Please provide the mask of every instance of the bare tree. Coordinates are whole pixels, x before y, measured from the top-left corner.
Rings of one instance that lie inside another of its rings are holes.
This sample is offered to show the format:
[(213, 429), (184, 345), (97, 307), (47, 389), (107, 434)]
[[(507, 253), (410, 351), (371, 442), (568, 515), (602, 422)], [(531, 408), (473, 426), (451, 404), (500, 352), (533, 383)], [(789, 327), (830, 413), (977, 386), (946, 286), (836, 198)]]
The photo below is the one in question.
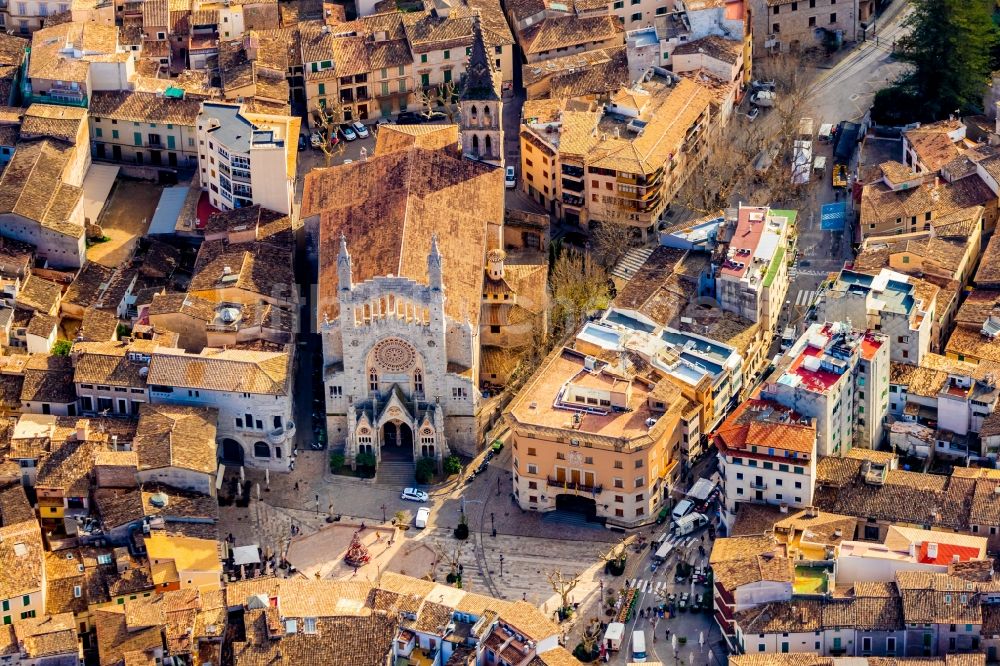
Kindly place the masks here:
[(557, 570), (546, 574), (548, 581), (554, 592), (560, 596), (560, 610), (565, 611), (570, 608), (569, 596), (578, 584), (579, 580), (577, 577), (565, 578), (561, 571)]
[(628, 539), (624, 536), (618, 543), (613, 546), (606, 552), (601, 554), (601, 559), (607, 564), (613, 564), (619, 568), (623, 568), (627, 557), (627, 549)]
[(332, 139), (337, 136), (338, 127), (343, 121), (344, 115), (342, 106), (338, 104), (328, 105), (313, 110), (313, 116), (316, 123), (316, 133), (321, 137), (320, 148), (326, 157), (326, 166), (329, 167), (333, 157), (343, 154), (345, 150), (345, 143), (338, 141), (335, 145), (331, 145)]
[(608, 299), (608, 273), (604, 268), (585, 254), (565, 248), (556, 259), (549, 277), (549, 284), (553, 298), (553, 327), (563, 330), (574, 329), (592, 311), (604, 307)]
[(802, 55), (784, 54), (754, 62), (758, 79), (773, 80), (777, 92), (774, 106), (764, 110), (754, 123), (737, 111), (725, 127), (707, 138), (708, 144), (704, 159), (689, 165), (688, 176), (676, 199), (679, 204), (700, 215), (713, 214), (732, 205), (735, 198), (740, 197), (754, 204), (769, 203), (772, 199), (803, 195), (809, 186), (793, 185), (793, 157), (796, 139), (812, 140), (800, 132), (802, 120), (811, 116), (812, 107), (809, 74)]
[(442, 115), (446, 116), (450, 122), (454, 122), (459, 109), (457, 102), (458, 98), (458, 90), (456, 81), (444, 82), (440, 87), (431, 87), (421, 91), (419, 95), (419, 100), (423, 110), (421, 115), (428, 119), (438, 118)]
[(450, 552), (445, 546), (439, 544), (436, 548), (440, 561), (444, 562), (449, 568), (449, 573), (453, 576), (457, 577), (462, 567), (460, 563), (463, 543), (459, 542)]
[(588, 621), (581, 638), (581, 642), (587, 655), (592, 655), (595, 651), (600, 638), (601, 630), (601, 624), (599, 618), (593, 617)]
[(641, 241), (636, 228), (617, 220), (608, 220), (603, 222), (594, 221), (590, 223), (590, 236), (592, 252), (595, 258), (600, 265), (609, 270), (630, 250), (640, 245)]

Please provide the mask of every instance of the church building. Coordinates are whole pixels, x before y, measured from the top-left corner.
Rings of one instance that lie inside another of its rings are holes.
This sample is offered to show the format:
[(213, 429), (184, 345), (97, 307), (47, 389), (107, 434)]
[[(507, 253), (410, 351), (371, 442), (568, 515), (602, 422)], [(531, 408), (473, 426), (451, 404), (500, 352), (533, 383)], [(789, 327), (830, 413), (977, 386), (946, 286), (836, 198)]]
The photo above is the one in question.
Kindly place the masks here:
[[(433, 458), (439, 465), (451, 453), (475, 454), (487, 427), (483, 406), (489, 401), (481, 388), (480, 373), (484, 312), (495, 344), (524, 338), (525, 313), (539, 315), (544, 326), (545, 256), (528, 269), (518, 260), (504, 273), (504, 184), (500, 97), (495, 88), (499, 82), (485, 53), (478, 29), (460, 99), (461, 124), (381, 125), (373, 154), (353, 163), (312, 171), (306, 176), (301, 217), (318, 225), (319, 275), (316, 317), (322, 340), (328, 439), (333, 450), (341, 448), (352, 466), (360, 453), (374, 454), (378, 463)], [(517, 306), (516, 286), (525, 285), (524, 305)], [(483, 308), (490, 295), (508, 307)], [(521, 325), (506, 336), (502, 325), (509, 321)]]

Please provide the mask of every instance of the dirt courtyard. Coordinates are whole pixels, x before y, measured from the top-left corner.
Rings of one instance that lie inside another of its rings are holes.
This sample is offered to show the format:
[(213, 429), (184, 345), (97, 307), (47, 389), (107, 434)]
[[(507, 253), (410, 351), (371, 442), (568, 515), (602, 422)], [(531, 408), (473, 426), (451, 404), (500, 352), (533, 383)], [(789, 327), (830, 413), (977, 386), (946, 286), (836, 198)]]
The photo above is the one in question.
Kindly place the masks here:
[(89, 246), (87, 250), (87, 259), (108, 267), (116, 267), (124, 263), (128, 259), (137, 240), (147, 232), (163, 189), (161, 185), (154, 183), (118, 178), (98, 222), (102, 226), (104, 234), (110, 240)]

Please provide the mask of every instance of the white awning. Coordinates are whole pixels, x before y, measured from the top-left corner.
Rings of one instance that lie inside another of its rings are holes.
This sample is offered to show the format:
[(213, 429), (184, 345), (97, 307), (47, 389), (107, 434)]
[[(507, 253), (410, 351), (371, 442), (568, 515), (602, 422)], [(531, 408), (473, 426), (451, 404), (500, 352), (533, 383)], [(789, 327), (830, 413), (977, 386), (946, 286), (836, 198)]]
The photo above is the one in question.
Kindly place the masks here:
[(234, 565), (259, 564), (260, 562), (259, 554), (257, 545), (237, 546), (233, 550)]

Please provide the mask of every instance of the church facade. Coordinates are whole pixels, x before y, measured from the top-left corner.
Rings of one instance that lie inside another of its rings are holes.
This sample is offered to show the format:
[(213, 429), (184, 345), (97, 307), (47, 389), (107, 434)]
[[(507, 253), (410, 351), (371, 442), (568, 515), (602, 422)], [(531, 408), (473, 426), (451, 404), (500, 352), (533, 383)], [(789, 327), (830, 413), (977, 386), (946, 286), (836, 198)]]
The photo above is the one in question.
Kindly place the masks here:
[[(485, 359), (507, 358), (502, 346), (515, 347), (530, 339), (531, 321), (544, 320), (545, 264), (543, 254), (534, 263), (508, 259), (505, 273), (503, 151), (499, 82), (485, 53), (478, 25), (460, 100), (461, 124), (382, 125), (371, 157), (307, 174), (302, 201), (302, 218), (318, 227), (319, 271), (316, 317), (322, 339), (327, 431), (331, 449), (343, 449), (346, 460), (355, 467), (358, 455), (373, 454), (377, 462), (431, 458), (439, 465), (451, 453), (475, 455), (484, 440), (489, 389), (502, 378), (501, 370), (488, 372), (485, 394), (480, 370)], [(504, 366), (491, 359), (487, 366)]]
[(475, 356), (477, 337), (469, 322), (449, 321), (445, 309), (445, 288), (442, 272), (443, 259), (434, 236), (427, 258), (426, 282), (399, 276), (378, 276), (355, 285), (346, 237), (342, 237), (337, 262), (339, 316), (335, 322), (326, 317), (321, 327), (326, 369), (327, 405), (333, 410), (334, 429), (343, 427), (346, 457), (353, 461), (359, 453), (375, 454), (376, 460), (433, 458), (439, 463), (450, 453), (449, 440), (463, 451), (475, 450), (479, 395), (476, 389)]

